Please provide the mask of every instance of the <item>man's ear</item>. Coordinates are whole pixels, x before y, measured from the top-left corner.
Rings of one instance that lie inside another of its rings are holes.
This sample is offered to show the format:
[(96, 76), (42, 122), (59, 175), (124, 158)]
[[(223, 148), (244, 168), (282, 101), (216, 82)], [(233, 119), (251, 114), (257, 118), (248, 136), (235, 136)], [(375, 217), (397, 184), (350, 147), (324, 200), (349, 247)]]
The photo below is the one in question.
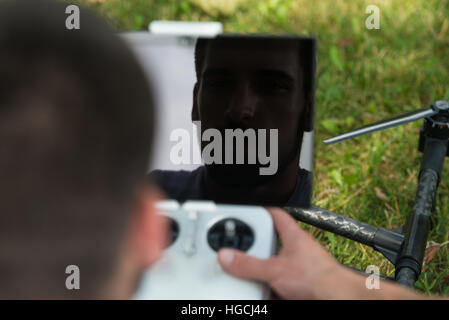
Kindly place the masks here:
[(163, 250), (168, 245), (168, 219), (160, 215), (156, 207), (156, 202), (164, 199), (162, 192), (155, 187), (145, 187), (137, 196), (137, 203), (135, 207), (137, 211), (134, 216), (135, 217), (132, 228), (132, 250), (136, 253), (138, 261), (142, 268), (147, 268), (158, 260)]
[(198, 94), (198, 82), (196, 82), (194, 86), (193, 93), (193, 101), (191, 117), (192, 118), (192, 122), (194, 121), (198, 121), (200, 120), (198, 106), (198, 98), (197, 100)]
[(313, 131), (314, 127), (314, 106), (313, 108), (314, 102), (311, 98), (310, 100), (306, 102), (304, 111), (303, 112), (304, 121), (303, 124), (304, 131), (309, 131), (307, 132)]

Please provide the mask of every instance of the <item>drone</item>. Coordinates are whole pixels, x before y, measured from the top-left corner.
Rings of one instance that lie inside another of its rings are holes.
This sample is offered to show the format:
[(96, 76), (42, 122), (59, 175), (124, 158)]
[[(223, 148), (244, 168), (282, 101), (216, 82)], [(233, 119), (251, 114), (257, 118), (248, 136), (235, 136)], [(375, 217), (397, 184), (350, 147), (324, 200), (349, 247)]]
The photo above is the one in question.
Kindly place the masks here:
[[(424, 125), (420, 128), (419, 144), (418, 148), (423, 154), (420, 166), (417, 189), (414, 206), (403, 227), (392, 230), (376, 227), (315, 206), (305, 209), (288, 207), (284, 208), (296, 219), (303, 222), (369, 246), (383, 254), (395, 267), (395, 278), (386, 278), (408, 287), (413, 287), (421, 272), (428, 236), (432, 226), (432, 215), (435, 210), (436, 196), (445, 157), (449, 155), (449, 101), (439, 100), (429, 105), (431, 107), (410, 112), (371, 124), (341, 135), (324, 140), (323, 142), (328, 145), (355, 138), (367, 134), (424, 119)], [(363, 273), (364, 271), (356, 270)]]

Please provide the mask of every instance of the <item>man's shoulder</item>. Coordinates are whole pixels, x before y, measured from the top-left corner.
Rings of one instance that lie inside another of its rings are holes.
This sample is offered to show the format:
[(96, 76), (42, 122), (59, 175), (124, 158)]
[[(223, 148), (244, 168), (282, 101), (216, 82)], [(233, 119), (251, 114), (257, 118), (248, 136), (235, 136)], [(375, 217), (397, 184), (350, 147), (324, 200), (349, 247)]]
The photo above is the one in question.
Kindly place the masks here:
[(202, 166), (192, 171), (182, 170), (153, 170), (148, 174), (148, 178), (163, 190), (170, 199), (174, 199), (180, 201), (184, 201), (189, 198), (194, 199), (200, 197), (201, 190), (200, 181), (200, 177), (202, 173)]
[(311, 202), (313, 182), (313, 174), (309, 171), (302, 168), (299, 168), (298, 174), (298, 178), (296, 186), (294, 191), (286, 205), (289, 206), (307, 208), (311, 206)]
[(300, 168), (298, 173), (299, 177), (306, 179), (306, 181), (311, 182), (311, 180), (313, 176), (312, 172), (302, 168)]
[(187, 179), (194, 174), (195, 174), (196, 170), (192, 171), (182, 170), (163, 170), (158, 169), (151, 171), (148, 175), (149, 178), (157, 180), (160, 179), (167, 179), (182, 180)]

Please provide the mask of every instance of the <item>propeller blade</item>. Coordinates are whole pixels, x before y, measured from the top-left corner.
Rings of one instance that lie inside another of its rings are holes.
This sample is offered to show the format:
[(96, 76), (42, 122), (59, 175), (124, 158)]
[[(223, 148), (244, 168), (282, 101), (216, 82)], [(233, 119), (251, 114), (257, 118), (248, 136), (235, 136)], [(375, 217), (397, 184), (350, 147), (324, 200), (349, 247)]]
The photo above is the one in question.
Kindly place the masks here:
[(413, 111), (397, 116), (367, 125), (353, 131), (340, 135), (324, 140), (322, 141), (328, 145), (371, 133), (389, 128), (408, 123), (424, 118), (434, 115), (439, 112), (432, 109), (422, 109)]

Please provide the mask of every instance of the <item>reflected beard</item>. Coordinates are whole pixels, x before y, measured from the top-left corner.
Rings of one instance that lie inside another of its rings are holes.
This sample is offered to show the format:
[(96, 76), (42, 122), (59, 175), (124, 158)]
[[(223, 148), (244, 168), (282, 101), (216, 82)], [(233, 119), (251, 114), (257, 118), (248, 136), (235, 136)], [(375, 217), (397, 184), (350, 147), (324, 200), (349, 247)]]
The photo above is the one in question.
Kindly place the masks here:
[[(248, 164), (248, 142), (245, 138), (244, 148), (245, 152), (244, 158), (245, 164), (236, 164), (236, 149), (234, 145), (228, 147), (233, 148), (234, 164), (225, 164), (227, 163), (218, 164), (214, 163), (205, 165), (209, 177), (218, 185), (225, 187), (244, 190), (247, 189), (253, 189), (259, 186), (261, 186), (272, 180), (287, 168), (290, 163), (296, 158), (301, 146), (302, 134), (298, 142), (293, 144), (290, 150), (285, 154), (279, 154), (279, 150), (275, 150), (278, 152), (278, 165), (276, 173), (272, 175), (264, 175), (260, 174), (261, 168), (269, 167), (271, 164), (260, 164), (258, 157), (255, 164)], [(224, 142), (222, 148), (223, 161), (227, 150)], [(234, 130), (240, 127), (244, 132), (247, 128), (239, 126), (230, 126)], [(225, 128), (219, 128), (220, 133), (225, 137)], [(256, 155), (258, 155), (258, 140), (255, 149)], [(267, 146), (265, 151), (270, 150)], [(202, 145), (202, 150), (203, 152), (204, 145)], [(256, 134), (257, 141), (259, 138)], [(269, 138), (269, 134), (267, 134), (267, 138)], [(206, 144), (209, 142), (202, 142)]]
[[(244, 126), (234, 125), (230, 125), (226, 128), (222, 127), (216, 129), (220, 132), (222, 139), (222, 148), (221, 152), (222, 156), (222, 163), (205, 164), (209, 177), (217, 184), (224, 187), (239, 189), (247, 189), (254, 188), (265, 183), (273, 178), (277, 173), (270, 175), (261, 175), (260, 172), (261, 168), (267, 167), (271, 164), (260, 164), (258, 157), (258, 140), (259, 138), (257, 132), (252, 151), (256, 153), (255, 164), (248, 164), (248, 154), (250, 150), (249, 142), (245, 137), (244, 142), (244, 163), (237, 164), (237, 149), (233, 139), (231, 142), (226, 139), (225, 129), (229, 129), (233, 130), (240, 129), (245, 132), (248, 129), (253, 129)], [(231, 151), (233, 155), (232, 163), (225, 163), (225, 154), (230, 151)], [(267, 139), (269, 139), (269, 134), (267, 134)], [(267, 146), (266, 151), (270, 149)], [(206, 144), (208, 142), (202, 142)]]
[[(288, 153), (284, 155), (278, 155), (278, 167), (276, 173), (272, 175), (260, 175), (260, 169), (269, 166), (269, 164), (263, 165), (257, 161), (256, 164), (206, 164), (205, 166), (209, 176), (216, 183), (224, 187), (231, 187), (237, 189), (248, 189), (260, 186), (270, 181), (283, 172), (296, 158), (300, 149), (301, 145), (294, 144)], [(298, 171), (299, 169), (299, 162), (298, 165)]]

